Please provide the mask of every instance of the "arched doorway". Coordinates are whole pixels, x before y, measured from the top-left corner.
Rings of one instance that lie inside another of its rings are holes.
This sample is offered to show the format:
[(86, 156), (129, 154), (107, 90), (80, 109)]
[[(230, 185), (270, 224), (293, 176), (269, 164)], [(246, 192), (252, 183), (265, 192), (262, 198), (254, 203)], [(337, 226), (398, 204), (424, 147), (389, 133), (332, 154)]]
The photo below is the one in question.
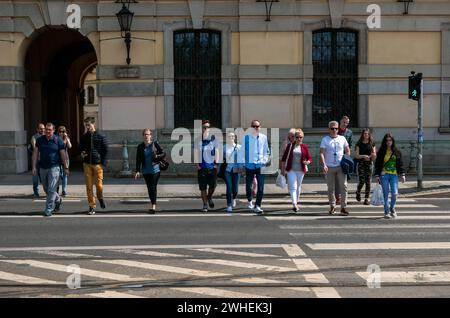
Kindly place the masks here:
[(52, 122), (57, 126), (62, 125), (66, 126), (70, 132), (73, 147), (70, 154), (75, 155), (80, 135), (84, 132), (83, 127), (84, 106), (86, 97), (84, 89), (84, 82), (89, 73), (93, 72), (97, 63), (97, 58), (95, 50), (89, 39), (78, 32), (64, 27), (46, 27), (36, 31), (28, 48), (25, 59), (26, 86), (25, 91), (24, 114), (24, 125), (29, 140), (35, 132), (37, 122)]

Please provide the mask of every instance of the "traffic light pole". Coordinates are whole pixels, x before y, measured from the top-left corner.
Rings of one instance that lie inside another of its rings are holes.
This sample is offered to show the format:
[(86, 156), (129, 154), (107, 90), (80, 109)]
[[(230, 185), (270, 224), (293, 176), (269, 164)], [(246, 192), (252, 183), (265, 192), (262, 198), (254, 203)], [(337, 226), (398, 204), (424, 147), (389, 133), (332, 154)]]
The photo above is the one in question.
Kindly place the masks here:
[(423, 80), (422, 78), (420, 86), (421, 88), (421, 92), (420, 97), (418, 101), (418, 143), (417, 166), (417, 187), (420, 189), (424, 188), (423, 187), (423, 144), (424, 140), (423, 133), (423, 98), (424, 94), (423, 87)]

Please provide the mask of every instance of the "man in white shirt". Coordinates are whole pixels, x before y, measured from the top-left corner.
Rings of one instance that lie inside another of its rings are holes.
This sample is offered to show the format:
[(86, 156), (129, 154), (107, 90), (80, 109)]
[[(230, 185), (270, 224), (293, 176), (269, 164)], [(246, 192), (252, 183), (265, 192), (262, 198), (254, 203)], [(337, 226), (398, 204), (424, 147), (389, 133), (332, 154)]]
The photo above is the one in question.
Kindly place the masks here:
[(320, 161), (323, 167), (323, 170), (326, 175), (327, 180), (328, 194), (330, 209), (329, 213), (334, 215), (336, 203), (335, 188), (335, 183), (337, 179), (341, 192), (341, 215), (350, 215), (346, 209), (347, 201), (347, 179), (341, 168), (341, 161), (344, 153), (350, 155), (350, 147), (345, 137), (338, 135), (339, 123), (335, 121), (331, 121), (328, 125), (330, 134), (322, 139), (320, 146)]
[[(248, 202), (248, 208), (258, 214), (264, 214), (261, 205), (264, 193), (264, 185), (265, 177), (260, 169), (268, 164), (270, 157), (270, 151), (268, 144), (267, 136), (259, 132), (260, 130), (261, 124), (259, 120), (253, 120), (251, 124), (252, 133), (245, 135), (244, 139), (245, 159), (246, 181), (246, 194)], [(253, 205), (252, 185), (255, 175), (256, 177), (258, 186), (255, 205)]]

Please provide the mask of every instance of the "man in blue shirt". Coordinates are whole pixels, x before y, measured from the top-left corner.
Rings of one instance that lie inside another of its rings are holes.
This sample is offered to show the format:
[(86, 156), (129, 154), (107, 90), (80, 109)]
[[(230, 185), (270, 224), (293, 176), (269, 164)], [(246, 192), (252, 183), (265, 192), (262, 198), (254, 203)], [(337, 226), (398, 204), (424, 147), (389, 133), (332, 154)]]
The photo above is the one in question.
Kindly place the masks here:
[(201, 158), (201, 163), (197, 164), (198, 174), (198, 182), (203, 204), (202, 212), (208, 212), (208, 204), (211, 209), (214, 208), (214, 203), (212, 199), (213, 194), (217, 185), (217, 164), (219, 157), (218, 145), (215, 136), (211, 136), (209, 132), (210, 128), (210, 124), (209, 120), (202, 120), (202, 139), (197, 141), (196, 148), (198, 152), (198, 158)]
[(64, 142), (59, 136), (54, 135), (55, 127), (52, 123), (47, 123), (45, 127), (45, 134), (37, 139), (32, 158), (33, 167), (32, 171), (33, 175), (37, 175), (36, 162), (39, 155), (40, 160), (39, 162), (41, 179), (46, 196), (46, 207), (44, 212), (44, 216), (51, 216), (53, 212), (59, 211), (62, 201), (56, 190), (60, 178), (61, 166), (62, 165), (66, 174), (69, 175), (68, 162), (64, 148)]
[[(248, 202), (248, 208), (258, 214), (262, 214), (263, 212), (261, 205), (264, 192), (264, 174), (261, 173), (261, 168), (267, 165), (269, 161), (269, 156), (270, 154), (268, 145), (267, 136), (261, 133), (260, 130), (261, 125), (259, 120), (253, 120), (251, 124), (252, 132), (253, 133), (245, 135), (244, 139), (245, 151), (246, 188), (246, 194)], [(258, 187), (257, 187), (256, 202), (253, 206), (252, 185), (255, 174), (256, 175)]]

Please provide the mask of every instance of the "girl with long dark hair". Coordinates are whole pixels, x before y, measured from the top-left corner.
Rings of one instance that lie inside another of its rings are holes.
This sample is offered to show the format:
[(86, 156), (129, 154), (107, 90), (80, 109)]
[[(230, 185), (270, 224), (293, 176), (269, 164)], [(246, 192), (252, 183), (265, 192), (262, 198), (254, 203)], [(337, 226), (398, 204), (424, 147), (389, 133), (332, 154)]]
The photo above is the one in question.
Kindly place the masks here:
[[(387, 219), (398, 217), (395, 208), (398, 191), (399, 175), (403, 184), (406, 180), (403, 165), (402, 155), (400, 151), (396, 146), (394, 137), (388, 132), (384, 137), (376, 158), (375, 167), (375, 174), (377, 181), (382, 185), (384, 200), (384, 217)], [(391, 199), (390, 206), (388, 203), (389, 192), (391, 192)]]

